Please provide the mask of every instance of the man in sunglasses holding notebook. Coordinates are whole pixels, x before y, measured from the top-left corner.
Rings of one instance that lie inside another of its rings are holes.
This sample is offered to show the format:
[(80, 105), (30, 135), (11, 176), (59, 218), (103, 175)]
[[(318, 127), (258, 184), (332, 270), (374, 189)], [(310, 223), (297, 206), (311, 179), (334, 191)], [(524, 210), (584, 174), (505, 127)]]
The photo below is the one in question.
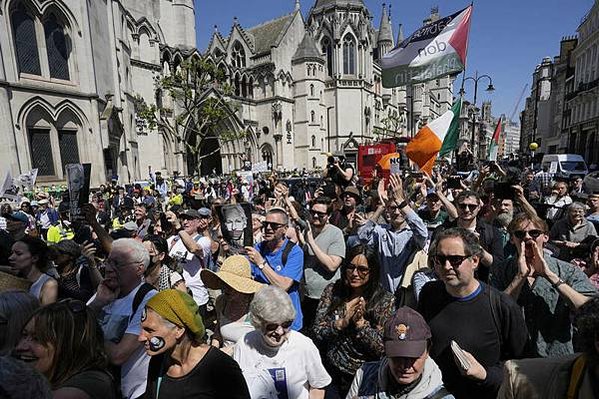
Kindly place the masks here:
[(497, 288), (512, 296), (523, 308), (533, 347), (539, 357), (556, 357), (574, 353), (572, 341), (573, 331), (570, 315), (572, 310), (576, 310), (597, 293), (594, 287), (582, 270), (569, 263), (554, 258), (544, 252), (544, 247), (548, 240), (548, 227), (545, 221), (537, 217), (525, 214), (518, 214), (509, 226), (510, 237), (517, 250), (518, 255), (505, 261), (494, 264), (492, 268), (491, 283)]

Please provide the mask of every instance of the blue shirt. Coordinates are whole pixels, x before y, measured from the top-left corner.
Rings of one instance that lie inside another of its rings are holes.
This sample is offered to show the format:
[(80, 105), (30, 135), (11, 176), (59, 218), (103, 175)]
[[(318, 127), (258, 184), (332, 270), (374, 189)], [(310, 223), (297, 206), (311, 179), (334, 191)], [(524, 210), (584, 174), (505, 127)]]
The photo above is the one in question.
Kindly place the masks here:
[[(303, 325), (303, 317), (300, 304), (299, 285), (303, 276), (304, 254), (299, 246), (294, 245), (287, 257), (287, 261), (285, 265), (282, 264), (282, 254), (288, 240), (286, 239), (281, 247), (274, 252), (268, 252), (266, 248), (262, 248), (265, 243), (263, 242), (256, 244), (255, 248), (263, 257), (272, 269), (280, 275), (290, 278), (295, 281), (288, 292), (296, 312), (296, 316), (291, 327), (293, 330), (300, 331)], [(267, 284), (271, 284), (267, 278), (258, 267), (258, 266), (252, 263), (252, 275), (256, 281)]]

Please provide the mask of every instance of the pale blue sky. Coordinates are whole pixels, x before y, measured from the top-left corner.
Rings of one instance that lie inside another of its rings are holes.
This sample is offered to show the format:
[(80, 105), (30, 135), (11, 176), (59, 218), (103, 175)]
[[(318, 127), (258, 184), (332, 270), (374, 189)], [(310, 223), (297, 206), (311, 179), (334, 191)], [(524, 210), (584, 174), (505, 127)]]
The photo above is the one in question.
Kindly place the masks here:
[[(591, 7), (594, 0), (486, 0), (475, 2), (469, 43), (467, 72), (468, 76), (478, 70), (480, 74), (489, 74), (497, 91), (488, 95), (484, 90), (487, 84), (486, 80), (482, 80), (478, 92), (478, 103), (489, 98), (493, 102), (493, 115), (504, 113), (510, 117), (525, 83), (529, 84), (526, 95), (530, 93), (531, 76), (535, 66), (546, 56), (553, 57), (559, 54), (559, 42), (563, 36), (574, 35), (582, 18)], [(224, 37), (229, 34), (234, 16), (238, 17), (240, 25), (247, 28), (288, 13), (294, 9), (295, 0), (196, 0), (196, 10), (198, 46), (201, 51), (205, 50), (209, 42), (215, 23)], [(386, 0), (386, 4), (391, 4), (393, 28), (396, 36), (398, 23), (403, 23), (405, 37), (421, 26), (424, 18), (429, 15), (431, 6), (438, 5), (441, 16), (446, 16), (467, 6), (470, 2), (461, 0), (422, 0), (410, 1)], [(363, 0), (374, 17), (373, 21), (377, 30), (383, 1)], [(302, 14), (306, 17), (316, 0), (301, 0)], [(466, 98), (472, 101), (473, 87), (469, 81), (466, 85)], [(524, 99), (519, 104), (518, 111), (524, 107)], [(517, 113), (513, 120), (518, 119)]]

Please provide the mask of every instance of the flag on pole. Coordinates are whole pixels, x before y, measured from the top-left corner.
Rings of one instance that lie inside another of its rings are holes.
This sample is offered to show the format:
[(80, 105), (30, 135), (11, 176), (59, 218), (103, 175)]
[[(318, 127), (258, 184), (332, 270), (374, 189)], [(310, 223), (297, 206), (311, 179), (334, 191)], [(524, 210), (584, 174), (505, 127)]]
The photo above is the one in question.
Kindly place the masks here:
[(444, 154), (450, 153), (456, 146), (459, 133), (459, 119), (461, 107), (461, 101), (457, 101), (452, 108), (438, 118), (421, 128), (415, 136), (406, 147), (406, 153), (409, 159), (417, 164), (421, 170), (429, 175), (432, 175), (432, 169), (438, 154), (442, 149)]
[(459, 73), (464, 69), (466, 62), (469, 29), (473, 5), (470, 6), (454, 14), (423, 26), (381, 59), (383, 86), (387, 88), (407, 85), (431, 80), (446, 75)]
[(499, 140), (502, 128), (502, 117), (500, 117), (490, 143), (488, 154), (488, 160), (493, 161), (497, 161), (498, 152), (499, 144)]

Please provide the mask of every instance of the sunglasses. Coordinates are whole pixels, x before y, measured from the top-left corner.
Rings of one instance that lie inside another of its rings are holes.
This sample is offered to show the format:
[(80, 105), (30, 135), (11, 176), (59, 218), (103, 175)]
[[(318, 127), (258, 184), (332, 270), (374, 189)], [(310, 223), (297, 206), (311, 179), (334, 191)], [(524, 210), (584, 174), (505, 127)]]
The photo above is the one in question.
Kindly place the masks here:
[(313, 217), (322, 218), (320, 217), (325, 217), (329, 214), (326, 212), (322, 212), (314, 210), (311, 210), (310, 212)]
[(448, 261), (452, 267), (455, 268), (459, 267), (465, 260), (471, 257), (471, 255), (437, 255), (433, 257), (433, 263), (438, 266), (444, 266)]
[(288, 330), (291, 326), (294, 320), (290, 320), (280, 324), (276, 323), (270, 323), (265, 326), (265, 328), (267, 332), (271, 332), (275, 331), (280, 327), (284, 329), (284, 330)]
[(262, 229), (266, 230), (267, 228), (271, 228), (272, 230), (276, 230), (284, 226), (286, 226), (288, 225), (274, 222), (269, 222), (265, 221), (264, 223), (263, 221)]
[(58, 302), (58, 304), (61, 304), (66, 305), (73, 314), (77, 314), (80, 313), (85, 312), (86, 308), (86, 304), (83, 302), (78, 300), (70, 299), (63, 299)]
[(356, 270), (357, 270), (358, 274), (362, 276), (368, 275), (370, 270), (367, 266), (351, 264), (351, 263), (346, 266), (346, 271), (350, 273), (351, 274)]
[(541, 235), (545, 233), (541, 230), (535, 229), (527, 231), (520, 230), (514, 231), (512, 234), (517, 238), (521, 240), (525, 239), (526, 235), (528, 234), (531, 238), (536, 239)]
[(466, 210), (472, 211), (476, 209), (479, 205), (477, 204), (469, 204), (461, 203), (457, 205), (460, 209), (465, 211)]

